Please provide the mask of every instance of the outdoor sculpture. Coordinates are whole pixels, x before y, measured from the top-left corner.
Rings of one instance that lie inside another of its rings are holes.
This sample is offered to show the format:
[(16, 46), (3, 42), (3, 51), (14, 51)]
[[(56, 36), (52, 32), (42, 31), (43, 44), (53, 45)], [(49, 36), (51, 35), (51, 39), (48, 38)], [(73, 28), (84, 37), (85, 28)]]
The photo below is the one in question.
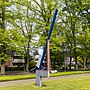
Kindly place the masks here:
[[(50, 57), (49, 46), (49, 42), (50, 38), (53, 28), (56, 18), (58, 11), (56, 8), (53, 18), (51, 25), (50, 30), (48, 34), (48, 38), (47, 38), (45, 46), (43, 52), (41, 60), (38, 61), (36, 67), (37, 65), (38, 70), (36, 70), (36, 86), (41, 86), (42, 84), (42, 76), (44, 76), (49, 77), (50, 67)], [(47, 70), (41, 70), (42, 68), (42, 64), (45, 56), (46, 50), (47, 48)]]

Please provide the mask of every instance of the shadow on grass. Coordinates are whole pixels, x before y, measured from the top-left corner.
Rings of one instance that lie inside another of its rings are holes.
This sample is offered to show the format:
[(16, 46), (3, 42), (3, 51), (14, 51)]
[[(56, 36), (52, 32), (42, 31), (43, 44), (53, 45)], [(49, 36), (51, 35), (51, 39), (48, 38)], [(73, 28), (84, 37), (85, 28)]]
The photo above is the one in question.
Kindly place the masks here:
[[(44, 83), (42, 83), (41, 87), (47, 87), (49, 86)], [(34, 85), (36, 86), (36, 82)]]
[(42, 83), (42, 87), (49, 87), (44, 83)]

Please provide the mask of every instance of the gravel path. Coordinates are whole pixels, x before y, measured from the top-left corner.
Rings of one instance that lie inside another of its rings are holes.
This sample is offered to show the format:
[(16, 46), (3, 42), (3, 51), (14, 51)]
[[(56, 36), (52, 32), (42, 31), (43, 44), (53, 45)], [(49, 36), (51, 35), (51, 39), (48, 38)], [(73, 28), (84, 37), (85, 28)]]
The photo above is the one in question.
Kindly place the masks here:
[[(28, 84), (35, 83), (35, 79), (26, 79), (24, 80), (20, 80), (12, 81), (0, 82), (0, 87), (9, 86), (16, 85), (30, 83)], [(73, 75), (61, 76), (55, 77), (43, 78), (42, 82), (43, 81), (56, 80), (58, 80), (62, 78), (64, 79), (65, 78), (72, 78), (84, 76), (90, 76), (89, 72), (88, 74), (77, 74)]]

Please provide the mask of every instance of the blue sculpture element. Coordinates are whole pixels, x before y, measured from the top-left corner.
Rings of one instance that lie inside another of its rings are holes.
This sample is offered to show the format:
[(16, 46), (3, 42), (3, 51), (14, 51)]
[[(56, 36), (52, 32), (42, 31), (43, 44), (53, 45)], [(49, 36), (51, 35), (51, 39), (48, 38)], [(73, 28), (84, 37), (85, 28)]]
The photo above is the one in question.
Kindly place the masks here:
[(38, 68), (40, 70), (41, 70), (43, 61), (45, 56), (47, 46), (47, 42), (50, 38), (52, 31), (56, 18), (58, 11), (56, 8), (54, 15), (54, 17), (53, 17), (51, 25), (50, 30), (48, 34), (48, 37), (45, 45), (44, 48), (43, 54), (41, 59), (40, 64)]

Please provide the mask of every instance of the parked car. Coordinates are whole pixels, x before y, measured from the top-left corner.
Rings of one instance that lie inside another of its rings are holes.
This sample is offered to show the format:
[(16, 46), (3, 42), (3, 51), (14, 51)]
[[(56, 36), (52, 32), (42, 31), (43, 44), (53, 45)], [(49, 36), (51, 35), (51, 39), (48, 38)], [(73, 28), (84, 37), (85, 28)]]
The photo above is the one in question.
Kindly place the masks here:
[(47, 68), (45, 67), (43, 67), (42, 70), (47, 70)]
[(30, 68), (30, 72), (35, 73), (36, 72), (36, 68), (32, 68), (31, 70)]
[(55, 70), (51, 70), (51, 73), (57, 73), (59, 71)]
[[(35, 73), (37, 69), (35, 68), (34, 68), (30, 69), (31, 74), (32, 73)], [(48, 68), (44, 67), (40, 70), (48, 70), (46, 69)]]

